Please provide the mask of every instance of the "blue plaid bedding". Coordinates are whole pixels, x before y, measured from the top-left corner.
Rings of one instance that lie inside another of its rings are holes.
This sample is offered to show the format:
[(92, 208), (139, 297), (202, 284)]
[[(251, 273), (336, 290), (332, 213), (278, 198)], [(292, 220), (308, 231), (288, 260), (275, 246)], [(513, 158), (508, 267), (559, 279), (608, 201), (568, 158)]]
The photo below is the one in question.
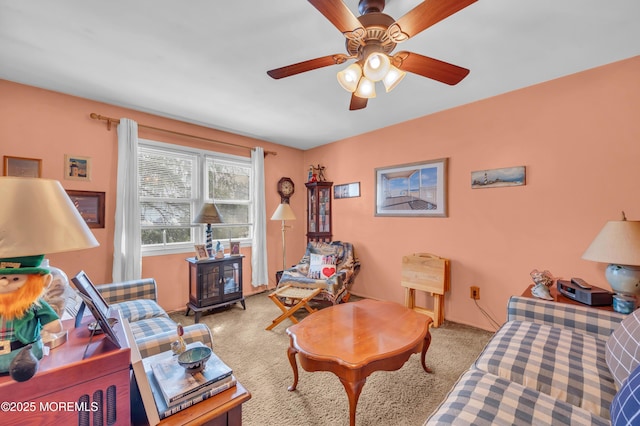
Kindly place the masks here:
[(147, 299), (140, 299), (138, 300), (133, 300), (125, 302), (117, 303), (111, 306), (118, 309), (121, 313), (123, 318), (126, 318), (129, 322), (133, 322), (159, 317), (164, 317), (169, 318), (168, 314), (153, 300)]
[(585, 409), (605, 418), (609, 418), (609, 407), (616, 393), (615, 383), (606, 363), (605, 356), (605, 340), (559, 328), (523, 321), (510, 321), (501, 328), (487, 345), (475, 363), (476, 368), (549, 395), (552, 397)]
[(112, 304), (134, 300), (147, 299), (157, 301), (157, 288), (155, 280), (152, 278), (145, 278), (147, 279), (134, 280), (117, 283), (104, 284), (97, 286), (97, 288), (107, 303)]
[[(439, 407), (426, 421), (427, 425), (610, 425), (610, 409), (613, 400), (620, 400), (615, 381), (623, 383), (640, 358), (640, 309), (629, 316), (618, 313), (594, 309), (587, 306), (570, 305), (537, 299), (514, 296), (509, 299), (507, 321), (489, 342), (472, 367), (464, 373)], [(640, 395), (640, 389), (634, 388), (631, 393)]]
[(467, 426), (514, 425), (581, 425), (610, 426), (610, 422), (584, 409), (557, 399), (497, 376), (477, 370), (472, 369), (463, 374), (445, 400), (424, 424), (429, 426), (444, 425)]
[(604, 339), (608, 338), (626, 316), (620, 313), (594, 309), (588, 306), (572, 305), (537, 299), (514, 296), (509, 299), (507, 311), (507, 321), (519, 320), (524, 321), (529, 321), (556, 327), (565, 328)]

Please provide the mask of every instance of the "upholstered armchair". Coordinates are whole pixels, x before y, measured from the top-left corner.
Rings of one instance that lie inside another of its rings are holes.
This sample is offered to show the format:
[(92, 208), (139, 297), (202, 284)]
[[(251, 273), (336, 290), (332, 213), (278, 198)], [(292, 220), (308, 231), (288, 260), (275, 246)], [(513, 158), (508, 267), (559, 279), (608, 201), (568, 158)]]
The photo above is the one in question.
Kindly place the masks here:
[(333, 304), (337, 304), (348, 300), (353, 283), (361, 265), (356, 257), (351, 243), (338, 241), (331, 242), (309, 242), (304, 255), (298, 264), (284, 271), (278, 283), (277, 288), (286, 285), (303, 288), (319, 288), (323, 289), (315, 299), (326, 300)]

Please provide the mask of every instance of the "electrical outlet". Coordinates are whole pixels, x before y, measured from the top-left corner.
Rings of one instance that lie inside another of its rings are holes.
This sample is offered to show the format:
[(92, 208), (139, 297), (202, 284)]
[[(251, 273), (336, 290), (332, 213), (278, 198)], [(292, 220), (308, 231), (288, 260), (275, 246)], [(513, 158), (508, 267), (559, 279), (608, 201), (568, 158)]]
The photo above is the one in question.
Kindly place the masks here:
[(477, 300), (481, 299), (480, 298), (480, 292), (479, 287), (475, 286), (471, 286), (470, 289), (470, 298)]

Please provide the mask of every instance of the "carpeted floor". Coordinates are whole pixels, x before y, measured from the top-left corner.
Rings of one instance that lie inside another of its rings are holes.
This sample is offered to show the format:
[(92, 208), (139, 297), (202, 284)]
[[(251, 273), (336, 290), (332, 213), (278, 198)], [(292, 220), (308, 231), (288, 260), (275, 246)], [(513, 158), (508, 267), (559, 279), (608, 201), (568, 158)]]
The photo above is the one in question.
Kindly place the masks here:
[[(299, 367), (299, 381), (296, 392), (286, 391), (294, 379), (286, 353), (289, 341), (285, 331), (291, 323), (288, 319), (269, 332), (264, 329), (281, 312), (265, 293), (246, 297), (246, 312), (239, 304), (202, 316), (200, 322), (205, 323), (211, 328), (214, 338), (214, 352), (233, 368), (237, 379), (252, 393), (252, 398), (243, 405), (243, 426), (306, 426), (349, 425), (347, 396), (342, 385), (336, 376), (328, 372), (307, 372)], [(426, 357), (427, 365), (433, 369), (433, 374), (424, 373), (421, 366), (419, 354), (414, 354), (401, 369), (393, 372), (374, 372), (367, 380), (359, 399), (356, 416), (357, 425), (405, 426), (421, 425), (444, 398), (461, 373), (471, 365), (493, 333), (446, 321), (440, 328), (432, 328), (432, 342)], [(181, 313), (172, 313), (170, 317), (184, 325), (192, 324), (195, 316), (186, 317)], [(302, 319), (307, 313), (302, 309), (297, 318)]]

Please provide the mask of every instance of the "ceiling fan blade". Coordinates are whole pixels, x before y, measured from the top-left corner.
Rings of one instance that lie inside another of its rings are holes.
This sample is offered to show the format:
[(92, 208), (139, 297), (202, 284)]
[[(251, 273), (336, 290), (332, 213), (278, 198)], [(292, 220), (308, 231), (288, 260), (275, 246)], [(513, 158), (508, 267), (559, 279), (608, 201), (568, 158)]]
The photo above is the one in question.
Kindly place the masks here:
[(341, 64), (347, 61), (350, 57), (343, 54), (334, 54), (297, 63), (268, 71), (267, 74), (274, 79), (278, 79), (290, 76), (328, 66), (332, 65)]
[(401, 17), (387, 29), (390, 38), (395, 42), (400, 42), (412, 37), (453, 14), (476, 2), (478, 0), (426, 0)]
[[(319, 11), (340, 31), (348, 38), (361, 38), (364, 34), (364, 29), (360, 22), (342, 0), (307, 0)], [(360, 31), (355, 30), (360, 29)]]
[(449, 63), (407, 51), (402, 51), (393, 56), (393, 64), (402, 70), (413, 73), (451, 85), (457, 84), (469, 74), (469, 70)]
[(366, 98), (361, 98), (357, 96), (353, 93), (351, 99), (350, 103), (349, 110), (357, 110), (365, 108), (367, 105), (368, 99)]

